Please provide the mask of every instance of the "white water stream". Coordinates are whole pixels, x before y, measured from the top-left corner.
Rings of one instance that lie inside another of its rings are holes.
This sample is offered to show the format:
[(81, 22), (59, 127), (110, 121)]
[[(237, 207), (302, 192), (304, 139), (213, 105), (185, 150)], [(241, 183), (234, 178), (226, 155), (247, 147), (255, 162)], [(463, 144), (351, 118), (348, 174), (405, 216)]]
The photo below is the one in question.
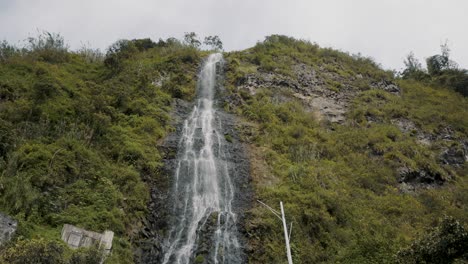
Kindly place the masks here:
[(174, 219), (167, 243), (167, 248), (164, 255), (163, 264), (171, 263), (185, 264), (203, 261), (203, 263), (240, 263), (240, 246), (237, 238), (236, 217), (232, 210), (232, 203), (234, 196), (234, 187), (229, 174), (224, 135), (220, 132), (222, 124), (216, 117), (216, 111), (213, 106), (217, 77), (217, 68), (223, 64), (222, 54), (216, 53), (209, 56), (205, 62), (199, 76), (197, 101), (189, 117), (185, 120), (182, 135), (179, 144), (179, 148), (173, 193), (174, 201), (173, 209)]

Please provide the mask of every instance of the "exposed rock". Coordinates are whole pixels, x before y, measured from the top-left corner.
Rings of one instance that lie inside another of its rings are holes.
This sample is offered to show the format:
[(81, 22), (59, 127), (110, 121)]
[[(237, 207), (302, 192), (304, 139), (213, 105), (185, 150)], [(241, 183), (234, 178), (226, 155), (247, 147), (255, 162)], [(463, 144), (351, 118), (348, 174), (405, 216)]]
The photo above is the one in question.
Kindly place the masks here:
[(400, 95), (401, 91), (401, 88), (399, 87), (394, 83), (393, 82), (384, 80), (385, 81), (376, 82), (372, 83), (371, 86), (372, 87), (376, 89), (380, 89), (396, 95)]
[(421, 169), (413, 170), (406, 167), (398, 169), (400, 177), (399, 181), (401, 189), (405, 191), (412, 190), (419, 188), (427, 188), (442, 185), (445, 181), (441, 174), (437, 172), (433, 172), (425, 169)]
[(398, 127), (401, 132), (415, 136), (417, 140), (420, 144), (425, 145), (427, 146), (432, 144), (436, 138), (436, 137), (428, 133), (423, 132), (423, 131), (414, 124), (414, 122), (408, 119), (404, 118), (397, 118), (399, 119), (395, 119), (391, 120), (391, 123)]
[(429, 146), (442, 141), (446, 145), (451, 144), (451, 146), (445, 148), (440, 152), (438, 161), (442, 164), (456, 167), (464, 164), (468, 159), (468, 140), (464, 140), (456, 137), (453, 129), (449, 127), (442, 127), (432, 134), (423, 131), (414, 124), (411, 120), (404, 118), (400, 118), (391, 120), (391, 123), (398, 127), (402, 132), (410, 135), (416, 137), (417, 142), (423, 145)]
[(465, 141), (463, 149), (457, 146), (452, 146), (449, 148), (444, 150), (440, 155), (439, 159), (442, 163), (447, 165), (458, 166), (464, 164), (464, 162), (468, 160), (468, 155), (466, 147), (466, 143)]
[(158, 87), (160, 87), (166, 82), (170, 79), (169, 76), (164, 73), (163, 74), (153, 80), (152, 84)]
[(391, 123), (395, 125), (399, 128), (401, 132), (406, 133), (413, 133), (413, 132), (418, 130), (416, 126), (412, 121), (405, 118), (398, 118), (400, 119), (395, 119), (391, 120)]
[[(351, 99), (355, 97), (356, 93), (351, 89), (349, 89), (345, 86), (338, 92), (328, 89), (323, 79), (319, 77), (313, 68), (304, 64), (297, 64), (293, 66), (293, 71), (296, 76), (294, 78), (271, 72), (260, 72), (253, 74), (248, 74), (237, 83), (237, 89), (247, 91), (250, 95), (254, 95), (258, 89), (263, 88), (271, 89), (275, 91), (274, 98), (279, 102), (284, 102), (290, 100), (290, 96), (283, 96), (283, 94), (292, 95), (303, 102), (309, 111), (318, 113), (319, 119), (323, 118), (334, 123), (343, 123), (345, 120), (345, 114)], [(242, 104), (242, 98), (226, 98), (231, 104), (238, 105)]]
[(11, 240), (11, 239), (14, 235), (16, 233), (17, 227), (17, 221), (6, 215), (0, 212), (0, 246)]
[(308, 105), (311, 110), (319, 114), (317, 117), (320, 120), (324, 118), (329, 121), (333, 123), (342, 123), (345, 121), (346, 105), (342, 104), (338, 101), (334, 99), (326, 97), (318, 96), (304, 96), (298, 93), (295, 93), (294, 96), (304, 101)]

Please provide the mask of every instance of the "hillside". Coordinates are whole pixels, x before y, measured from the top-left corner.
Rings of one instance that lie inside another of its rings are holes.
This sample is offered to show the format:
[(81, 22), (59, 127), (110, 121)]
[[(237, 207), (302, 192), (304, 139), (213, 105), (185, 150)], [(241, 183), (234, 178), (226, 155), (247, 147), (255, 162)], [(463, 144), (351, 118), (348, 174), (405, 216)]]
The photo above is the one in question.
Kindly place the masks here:
[[(253, 184), (257, 198), (273, 205), (283, 201), (289, 218), (293, 221), (292, 242), (294, 263), (393, 263), (398, 250), (408, 245), (447, 214), (467, 224), (467, 170), (466, 163), (468, 122), (467, 115), (468, 107), (466, 99), (458, 94), (445, 89), (429, 87), (417, 82), (395, 79), (391, 73), (383, 71), (370, 59), (350, 56), (344, 53), (282, 36), (271, 36), (247, 51), (228, 53), (227, 85), (229, 92), (226, 108), (240, 115), (239, 127), (251, 154)], [(280, 224), (273, 214), (259, 204), (254, 204), (247, 227), (251, 263), (274, 263), (285, 255)]]
[[(284, 239), (278, 219), (260, 204), (257, 199), (273, 206), (283, 200), (287, 217), (293, 224), (291, 239), (294, 263), (411, 263), (424, 248), (413, 247), (414, 255), (404, 250), (437, 227), (442, 237), (453, 235), (453, 231), (443, 229), (444, 224), (458, 227), (457, 236), (444, 248), (434, 238), (430, 242), (437, 250), (428, 250), (442, 259), (467, 258), (468, 236), (464, 230), (468, 223), (468, 101), (460, 93), (423, 80), (396, 77), (393, 72), (385, 71), (369, 58), (349, 54), (288, 37), (273, 35), (250, 49), (224, 53), (225, 60), (223, 89), (219, 99), (222, 108), (235, 118), (235, 134), (225, 134), (226, 141), (238, 143), (247, 151), (252, 186), (239, 186), (253, 192), (251, 203), (247, 205), (241, 230), (246, 239), (245, 250), (250, 263), (285, 263)], [(143, 252), (159, 250), (166, 231), (168, 206), (160, 208), (158, 195), (170, 192), (171, 175), (165, 172), (165, 164), (174, 154), (164, 143), (177, 129), (178, 113), (193, 101), (201, 61), (210, 53), (172, 38), (156, 42), (146, 39), (115, 42), (105, 56), (93, 50), (68, 51), (60, 36), (48, 34), (30, 40), (30, 45), (21, 50), (3, 42), (0, 62), (0, 210), (20, 221), (16, 237), (0, 251), (0, 263), (23, 263), (34, 260), (42, 263), (92, 263), (96, 258), (94, 250), (71, 251), (60, 239), (62, 224), (71, 224), (99, 232), (109, 229), (115, 232), (113, 253), (105, 263), (135, 263)], [(156, 225), (164, 228), (147, 230)]]

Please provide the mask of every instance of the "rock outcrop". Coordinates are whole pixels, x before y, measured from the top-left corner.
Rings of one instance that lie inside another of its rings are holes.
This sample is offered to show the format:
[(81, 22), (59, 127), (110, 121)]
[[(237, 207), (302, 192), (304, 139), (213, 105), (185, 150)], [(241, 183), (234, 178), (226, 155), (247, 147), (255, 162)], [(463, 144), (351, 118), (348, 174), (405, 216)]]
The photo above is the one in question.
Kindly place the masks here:
[[(343, 123), (345, 120), (345, 114), (350, 103), (357, 93), (355, 88), (348, 84), (343, 84), (339, 91), (331, 89), (323, 78), (317, 74), (316, 70), (309, 66), (304, 64), (297, 64), (292, 67), (293, 76), (286, 76), (281, 74), (269, 72), (260, 72), (249, 74), (237, 82), (237, 89), (246, 91), (252, 95), (254, 95), (258, 89), (263, 88), (273, 89), (275, 92), (275, 99), (279, 102), (291, 100), (291, 95), (295, 98), (301, 100), (309, 111), (317, 113), (318, 118), (327, 120), (333, 123)], [(326, 72), (327, 78), (336, 79), (336, 82), (341, 84), (342, 78), (336, 74)], [(231, 98), (230, 103), (237, 105), (243, 103), (237, 98)], [(395, 90), (396, 85), (386, 83), (386, 87), (391, 86), (387, 89)]]
[(0, 246), (10, 241), (16, 232), (17, 228), (17, 221), (6, 215), (0, 212)]

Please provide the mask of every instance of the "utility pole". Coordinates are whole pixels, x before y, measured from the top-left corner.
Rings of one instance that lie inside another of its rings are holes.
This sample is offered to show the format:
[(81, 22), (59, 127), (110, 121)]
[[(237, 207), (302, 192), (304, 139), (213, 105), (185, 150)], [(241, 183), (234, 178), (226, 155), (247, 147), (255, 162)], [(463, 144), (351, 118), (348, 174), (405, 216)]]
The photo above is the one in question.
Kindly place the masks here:
[(284, 231), (285, 240), (287, 253), (288, 262), (289, 264), (293, 264), (292, 259), (291, 251), (290, 249), (288, 233), (287, 226), (285, 218), (284, 210), (282, 201), (280, 201), (280, 205), (282, 217), (282, 219)]
[[(284, 230), (285, 241), (287, 254), (288, 264), (293, 264), (289, 241), (291, 233), (288, 234), (287, 225), (282, 201), (280, 201), (281, 214), (281, 218), (278, 212), (271, 207), (264, 203), (259, 200), (257, 200), (258, 202), (267, 208), (276, 216), (282, 221)], [(292, 228), (292, 222), (290, 231), (291, 232)]]

